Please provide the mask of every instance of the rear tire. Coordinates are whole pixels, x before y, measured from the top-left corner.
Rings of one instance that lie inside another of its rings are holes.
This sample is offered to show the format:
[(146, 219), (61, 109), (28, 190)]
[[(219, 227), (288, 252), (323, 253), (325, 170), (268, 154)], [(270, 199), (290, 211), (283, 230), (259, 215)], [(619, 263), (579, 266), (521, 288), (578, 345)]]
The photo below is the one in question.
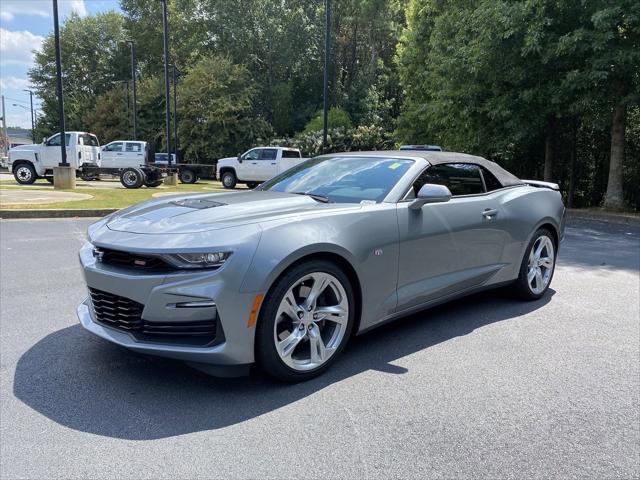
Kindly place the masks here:
[(181, 183), (186, 184), (194, 184), (197, 182), (198, 178), (197, 174), (193, 170), (189, 169), (182, 169), (179, 175)]
[(19, 165), (14, 169), (13, 174), (15, 179), (17, 183), (24, 185), (29, 185), (34, 183), (38, 177), (34, 167), (28, 163), (24, 163)]
[(96, 180), (97, 177), (96, 174), (84, 172), (81, 172), (80, 177), (83, 181), (91, 181)]
[(260, 184), (257, 182), (247, 182), (247, 184), (246, 184), (249, 189), (254, 189)]
[(235, 188), (237, 182), (237, 178), (234, 172), (230, 171), (228, 171), (223, 173), (221, 179), (223, 186), (227, 189), (231, 189)]
[[(313, 260), (299, 264), (282, 275), (269, 290), (261, 308), (255, 335), (256, 357), (259, 366), (268, 374), (282, 381), (297, 382), (309, 380), (323, 373), (334, 363), (346, 346), (354, 324), (356, 307), (353, 289), (346, 274), (333, 263), (322, 260)], [(313, 296), (316, 287), (319, 293)]]
[(150, 188), (154, 188), (160, 186), (163, 182), (163, 180), (157, 180), (153, 181), (145, 181), (145, 186)]
[(144, 173), (140, 170), (135, 168), (126, 168), (121, 172), (120, 177), (121, 184), (126, 188), (131, 189), (136, 189), (141, 187), (145, 182), (145, 177)]
[(536, 230), (525, 252), (520, 268), (518, 279), (514, 282), (513, 287), (514, 293), (521, 298), (525, 300), (538, 300), (545, 294), (549, 287), (552, 280), (555, 269), (557, 245), (551, 232), (544, 228)]

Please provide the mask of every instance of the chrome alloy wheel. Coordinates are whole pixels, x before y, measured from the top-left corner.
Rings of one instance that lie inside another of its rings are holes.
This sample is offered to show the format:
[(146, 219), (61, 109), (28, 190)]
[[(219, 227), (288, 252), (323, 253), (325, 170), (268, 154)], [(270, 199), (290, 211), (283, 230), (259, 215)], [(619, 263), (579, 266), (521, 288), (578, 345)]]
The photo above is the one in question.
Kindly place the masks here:
[(555, 264), (554, 247), (552, 240), (548, 237), (543, 235), (536, 240), (531, 250), (528, 261), (528, 267), (527, 280), (531, 291), (535, 294), (541, 294), (549, 284)]
[(130, 186), (135, 185), (138, 179), (136, 173), (133, 171), (128, 171), (123, 173), (122, 180), (125, 184)]
[(288, 289), (279, 306), (274, 325), (274, 339), (277, 353), (282, 361), (289, 367), (298, 371), (309, 371), (321, 366), (336, 352), (344, 338), (349, 318), (349, 302), (345, 289), (338, 279), (332, 275), (324, 272), (315, 272), (304, 276), (298, 280)]
[(16, 174), (20, 180), (24, 182), (28, 182), (31, 180), (32, 176), (32, 172), (28, 167), (24, 166), (19, 166), (16, 170)]

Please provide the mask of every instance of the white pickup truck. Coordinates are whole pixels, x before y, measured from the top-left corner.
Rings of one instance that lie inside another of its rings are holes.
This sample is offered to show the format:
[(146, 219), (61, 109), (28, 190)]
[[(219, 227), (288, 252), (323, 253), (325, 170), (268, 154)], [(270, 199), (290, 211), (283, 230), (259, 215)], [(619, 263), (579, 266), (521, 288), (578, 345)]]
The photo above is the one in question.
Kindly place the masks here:
[[(53, 181), (53, 168), (61, 164), (60, 134), (58, 133), (48, 138), (44, 138), (42, 144), (32, 144), (17, 146), (8, 151), (8, 168), (13, 174), (17, 182), (21, 184), (32, 184), (39, 178), (45, 178), (51, 182)], [(79, 169), (84, 164), (100, 165), (100, 147), (97, 137), (89, 132), (65, 132), (65, 140), (67, 161), (72, 168)]]
[(284, 147), (258, 147), (249, 150), (239, 156), (220, 159), (217, 163), (217, 177), (221, 180), (224, 187), (228, 189), (233, 189), (237, 183), (245, 183), (250, 188), (254, 188), (259, 184), (296, 165), (308, 159), (302, 157), (299, 149)]

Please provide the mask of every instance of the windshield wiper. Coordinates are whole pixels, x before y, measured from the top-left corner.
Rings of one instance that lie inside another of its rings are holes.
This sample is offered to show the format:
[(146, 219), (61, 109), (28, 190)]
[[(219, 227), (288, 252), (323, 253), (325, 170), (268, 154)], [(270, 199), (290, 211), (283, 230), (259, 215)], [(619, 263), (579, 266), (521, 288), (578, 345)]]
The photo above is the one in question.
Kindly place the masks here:
[(309, 196), (315, 200), (324, 203), (329, 203), (331, 202), (329, 198), (325, 196), (315, 194), (308, 192), (287, 192), (293, 194), (300, 195), (304, 195)]

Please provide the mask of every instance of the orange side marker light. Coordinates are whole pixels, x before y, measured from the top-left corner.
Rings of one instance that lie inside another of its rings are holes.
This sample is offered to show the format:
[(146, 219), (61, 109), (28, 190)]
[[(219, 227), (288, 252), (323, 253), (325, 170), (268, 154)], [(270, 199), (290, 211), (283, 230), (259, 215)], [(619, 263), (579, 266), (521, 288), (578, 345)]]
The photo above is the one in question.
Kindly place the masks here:
[(255, 325), (258, 311), (262, 300), (264, 295), (262, 294), (257, 294), (254, 299), (251, 311), (248, 319), (247, 326), (249, 328), (253, 327)]

